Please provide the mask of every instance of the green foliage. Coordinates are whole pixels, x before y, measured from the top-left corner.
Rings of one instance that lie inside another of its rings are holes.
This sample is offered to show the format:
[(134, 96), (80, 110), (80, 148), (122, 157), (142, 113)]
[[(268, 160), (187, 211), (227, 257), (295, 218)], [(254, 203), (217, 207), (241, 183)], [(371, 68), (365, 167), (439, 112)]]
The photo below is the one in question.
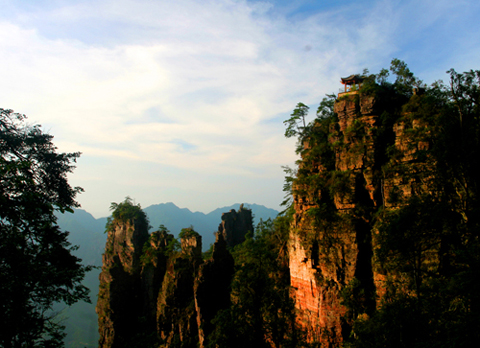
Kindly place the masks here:
[(213, 245), (215, 244), (211, 243), (207, 251), (203, 252), (202, 255), (203, 260), (207, 260), (212, 258), (213, 254)]
[(394, 85), (396, 86), (399, 93), (411, 93), (414, 87), (422, 87), (423, 83), (411, 72), (406, 63), (396, 58), (391, 61), (390, 71), (396, 75), (396, 79)]
[(334, 104), (336, 99), (336, 95), (334, 94), (327, 94), (325, 98), (323, 98), (318, 107), (316, 112), (317, 118), (322, 119), (326, 119), (330, 118), (334, 116)]
[(479, 340), (478, 322), (480, 316), (477, 308), (479, 284), (473, 284), (479, 275), (478, 269), (468, 276), (476, 277), (465, 283), (465, 278), (454, 275), (450, 277), (438, 277), (434, 281), (432, 278), (421, 297), (411, 296), (404, 292), (398, 292), (395, 296), (390, 295), (388, 299), (383, 301), (381, 307), (370, 317), (363, 315), (355, 321), (353, 329), (356, 338), (347, 346), (354, 347), (434, 347), (440, 348), (455, 347), (470, 347)]
[(365, 290), (360, 280), (354, 277), (341, 291), (340, 295), (341, 297), (341, 304), (347, 308), (349, 312), (347, 316), (351, 318), (356, 318), (360, 315), (367, 312), (366, 303), (366, 295)]
[(150, 228), (148, 218), (141, 208), (140, 204), (135, 204), (131, 198), (127, 196), (123, 202), (119, 203), (112, 202), (110, 208), (112, 212), (112, 216), (107, 219), (106, 230), (105, 232), (111, 231), (117, 223), (135, 223), (139, 228), (148, 230)]
[(142, 251), (141, 260), (142, 264), (146, 265), (150, 263), (156, 263), (159, 257), (165, 259), (167, 259), (177, 254), (181, 247), (179, 241), (171, 235), (169, 230), (161, 223), (158, 230), (150, 234), (149, 240), (145, 244)]
[(159, 227), (158, 231), (157, 236), (162, 236), (167, 240), (165, 248), (164, 254), (168, 257), (180, 251), (181, 247), (180, 243), (177, 238), (175, 238), (171, 235), (169, 234), (170, 232), (162, 223)]
[[(293, 195), (298, 193), (303, 183), (301, 180), (305, 173), (310, 171), (312, 167), (319, 164), (329, 169), (333, 168), (335, 162), (333, 149), (330, 141), (331, 133), (331, 127), (334, 123), (336, 119), (333, 108), (335, 100), (335, 95), (331, 94), (324, 97), (317, 110), (317, 118), (303, 129), (303, 132), (289, 133), (288, 137), (298, 135), (297, 148), (297, 152), (309, 157), (303, 162), (304, 166), (300, 168), (294, 169), (287, 166), (282, 167), (286, 175), (283, 190), (285, 193), (285, 198), (281, 205), (285, 207), (284, 213), (290, 210), (293, 204)], [(296, 115), (300, 113), (297, 108), (301, 107), (305, 112), (304, 104), (299, 103), (294, 111), (292, 115)], [(305, 150), (305, 145), (308, 145), (308, 151)], [(320, 163), (316, 161), (320, 159)], [(288, 121), (283, 122), (288, 124)]]
[(308, 106), (300, 102), (296, 107), (290, 116), (292, 116), (287, 120), (283, 122), (287, 127), (285, 133), (285, 137), (289, 138), (291, 137), (298, 136), (302, 137), (305, 133), (307, 125), (305, 119), (308, 114), (309, 108)]
[(73, 207), (79, 206), (75, 199), (76, 194), (83, 190), (78, 187), (72, 188), (67, 181), (67, 174), (73, 171), (74, 164), (80, 153), (57, 153), (56, 148), (52, 142), (53, 136), (42, 132), (39, 125), (31, 126), (25, 123), (26, 117), (10, 110), (0, 109), (0, 313), (0, 347), (63, 347), (64, 329), (52, 309), (54, 304), (60, 302), (70, 305), (80, 300), (89, 302), (88, 289), (80, 284), (86, 273), (92, 268), (80, 265), (81, 260), (71, 254), (77, 248), (71, 246), (67, 240), (68, 232), (62, 232), (57, 225), (54, 211), (71, 212)]
[(177, 238), (173, 238), (169, 240), (165, 248), (165, 255), (168, 256), (174, 255), (176, 253), (180, 251), (181, 247), (181, 245)]
[(199, 233), (194, 230), (193, 226), (187, 228), (183, 228), (179, 234), (179, 238), (181, 239), (195, 237), (199, 237), (200, 235)]
[(286, 174), (283, 187), (284, 197), (284, 199), (280, 205), (285, 207), (285, 209), (282, 213), (289, 209), (289, 208), (293, 206), (293, 183), (295, 179), (296, 174), (296, 170), (293, 169), (288, 166), (282, 166), (282, 168), (285, 174)]
[[(392, 59), (391, 64), (389, 69), (383, 69), (377, 74), (367, 74), (360, 90), (362, 95), (374, 95), (379, 99), (383, 99), (385, 93), (398, 97), (406, 97), (408, 98), (412, 96), (414, 88), (422, 88), (426, 87), (423, 82), (419, 79), (411, 72), (406, 63), (398, 59)], [(391, 72), (395, 77), (395, 81), (391, 82), (388, 80)]]

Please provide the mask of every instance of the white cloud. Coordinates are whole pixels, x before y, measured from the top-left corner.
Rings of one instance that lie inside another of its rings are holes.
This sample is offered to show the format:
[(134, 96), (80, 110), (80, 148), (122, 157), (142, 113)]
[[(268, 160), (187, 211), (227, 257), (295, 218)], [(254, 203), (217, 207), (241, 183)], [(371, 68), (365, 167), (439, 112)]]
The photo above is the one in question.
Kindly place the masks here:
[[(299, 101), (312, 105), (317, 104), (325, 94), (337, 90), (339, 77), (370, 67), (372, 71), (388, 64), (408, 40), (420, 36), (454, 11), (447, 3), (382, 1), (351, 5), (289, 17), (276, 10), (276, 3), (223, 0), (136, 1), (116, 0), (112, 1), (90, 1), (22, 8), (7, 2), (8, 16), (0, 20), (0, 106), (27, 114), (30, 120), (44, 124), (55, 136), (55, 141), (62, 151), (83, 151), (83, 156), (72, 179), (88, 191), (78, 198), (87, 210), (106, 213), (110, 201), (123, 199), (111, 196), (127, 187), (143, 206), (168, 200), (184, 199), (186, 206), (205, 211), (223, 204), (219, 197), (231, 202), (237, 195), (251, 190), (237, 186), (252, 185), (256, 178), (262, 188), (250, 193), (251, 201), (272, 206), (281, 200), (282, 165), (294, 162), (294, 143), (283, 138), (283, 126), (280, 119), (285, 118)], [(409, 18), (431, 18), (414, 28), (402, 27)], [(410, 56), (421, 53), (421, 47), (408, 47)], [(203, 195), (217, 187), (220, 192), (211, 192), (212, 203)], [(463, 12), (457, 10), (457, 21), (461, 21)], [(411, 13), (418, 6), (424, 14)], [(171, 197), (160, 199), (162, 192)]]

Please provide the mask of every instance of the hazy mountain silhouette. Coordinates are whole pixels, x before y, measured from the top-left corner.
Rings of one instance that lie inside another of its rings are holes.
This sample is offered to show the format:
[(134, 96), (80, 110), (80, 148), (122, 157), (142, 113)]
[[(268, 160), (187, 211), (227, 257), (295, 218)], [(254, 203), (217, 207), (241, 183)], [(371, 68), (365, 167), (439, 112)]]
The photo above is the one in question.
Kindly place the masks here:
[[(143, 209), (150, 221), (151, 231), (157, 230), (162, 223), (177, 238), (182, 228), (193, 226), (195, 230), (202, 235), (203, 250), (207, 250), (215, 239), (214, 234), (217, 230), (220, 223), (222, 213), (228, 212), (232, 209), (239, 210), (240, 203), (216, 209), (209, 213), (193, 212), (186, 208), (180, 208), (170, 202), (150, 206)], [(104, 251), (107, 235), (104, 233), (107, 217), (96, 219), (89, 213), (81, 209), (75, 209), (73, 213), (57, 214), (58, 224), (62, 230), (70, 232), (69, 241), (80, 248), (73, 253), (84, 261), (82, 263), (102, 267), (102, 255)], [(98, 276), (101, 269), (94, 269), (86, 277), (83, 283), (91, 290), (91, 304), (83, 303), (78, 303), (62, 311), (60, 316), (65, 318), (66, 331), (67, 335), (65, 342), (67, 348), (98, 347), (98, 329), (97, 316), (95, 312), (95, 306), (97, 299), (99, 283)], [(245, 208), (251, 209), (254, 217), (254, 226), (262, 219), (275, 218), (279, 212), (261, 205), (253, 204), (244, 204)]]
[[(214, 232), (216, 232), (221, 221), (221, 217), (222, 213), (228, 212), (232, 209), (238, 210), (240, 206), (239, 203), (217, 209), (207, 214), (199, 212), (192, 212), (186, 208), (180, 208), (170, 202), (150, 206), (143, 209), (149, 218), (152, 231), (158, 229), (161, 223), (173, 234), (177, 237), (181, 230), (192, 225), (196, 231), (202, 235), (203, 250), (207, 250), (211, 244), (215, 241)], [(244, 207), (251, 209), (254, 216), (254, 226), (258, 223), (260, 219), (266, 220), (269, 218), (275, 219), (279, 212), (261, 205), (253, 204), (244, 204)]]

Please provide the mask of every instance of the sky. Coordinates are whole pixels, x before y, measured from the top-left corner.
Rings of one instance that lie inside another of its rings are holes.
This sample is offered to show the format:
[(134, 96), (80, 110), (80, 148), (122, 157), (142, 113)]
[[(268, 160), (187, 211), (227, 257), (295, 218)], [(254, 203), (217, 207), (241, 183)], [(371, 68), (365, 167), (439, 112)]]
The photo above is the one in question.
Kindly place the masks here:
[(314, 112), (325, 94), (340, 91), (340, 77), (362, 72), (367, 67), (372, 74), (388, 67), (393, 57), (405, 61), (416, 76), (428, 84), (440, 79), (448, 82), (446, 71), (452, 68), (460, 72), (480, 68), (480, 2), (471, 0), (336, 1), (156, 0), (100, 0), (86, 1), (0, 0), (0, 107), (27, 115), (30, 124), (41, 124), (43, 129), (54, 136), (54, 142), (60, 152), (82, 152), (75, 171), (69, 177), (70, 184), (86, 190), (76, 198), (83, 208), (97, 217), (109, 216), (110, 203), (123, 201), (128, 195), (143, 207), (171, 201), (180, 207), (207, 213), (217, 208), (237, 203), (254, 203), (277, 209), (283, 198), (284, 165), (293, 166), (296, 160), (295, 140), (284, 138), (284, 123), (299, 101), (311, 106), (309, 121), (315, 117)]

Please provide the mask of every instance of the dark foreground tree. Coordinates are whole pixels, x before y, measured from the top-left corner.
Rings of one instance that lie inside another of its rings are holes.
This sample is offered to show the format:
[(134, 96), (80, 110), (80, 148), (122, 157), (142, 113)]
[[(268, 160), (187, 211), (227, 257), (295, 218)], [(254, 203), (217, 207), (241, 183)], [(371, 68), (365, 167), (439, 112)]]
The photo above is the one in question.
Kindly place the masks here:
[(75, 200), (76, 194), (83, 190), (78, 187), (72, 188), (67, 181), (67, 174), (72, 171), (79, 153), (57, 153), (52, 140), (53, 136), (42, 132), (39, 125), (31, 126), (26, 123), (25, 116), (15, 113), (11, 110), (0, 109), (0, 347), (63, 347), (64, 328), (58, 321), (52, 308), (53, 304), (60, 302), (70, 305), (80, 300), (89, 302), (88, 289), (81, 284), (84, 275), (91, 268), (80, 265), (81, 260), (71, 254), (76, 249), (67, 242), (68, 232), (62, 232), (56, 224), (55, 210), (64, 212), (80, 205)]

